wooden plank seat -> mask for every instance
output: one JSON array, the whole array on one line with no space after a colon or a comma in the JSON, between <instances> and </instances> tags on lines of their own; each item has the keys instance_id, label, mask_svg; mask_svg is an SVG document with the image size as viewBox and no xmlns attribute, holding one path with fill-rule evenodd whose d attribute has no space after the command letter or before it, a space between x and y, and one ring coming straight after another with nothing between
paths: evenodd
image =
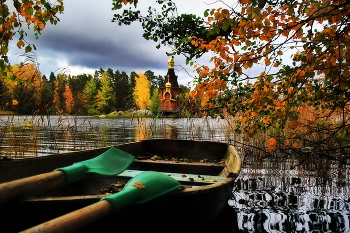
<instances>
[{"instance_id":1,"label":"wooden plank seat","mask_svg":"<svg viewBox=\"0 0 350 233\"><path fill-rule=\"evenodd\" d=\"M174 173L164 172L162 173L166 174L171 177L183 184L188 185L194 185L198 186L211 184L215 183L220 182L226 179L226 177L210 175L189 174L187 173ZM117 178L124 179L129 179L145 171L135 170L125 170L125 171L117 176Z\"/></svg>"}]
</instances>

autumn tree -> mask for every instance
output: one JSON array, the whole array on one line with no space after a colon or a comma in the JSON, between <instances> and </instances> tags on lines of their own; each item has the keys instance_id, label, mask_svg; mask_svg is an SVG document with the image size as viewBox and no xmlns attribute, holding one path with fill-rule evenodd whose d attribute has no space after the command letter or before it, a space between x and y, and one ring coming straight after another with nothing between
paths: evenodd
<instances>
[{"instance_id":1,"label":"autumn tree","mask_svg":"<svg viewBox=\"0 0 350 233\"><path fill-rule=\"evenodd\" d=\"M73 112L77 114L79 113L80 114L85 113L84 108L84 100L83 91L85 87L87 82L91 79L92 76L90 75L84 74L80 74L76 76L74 76L68 79L68 84L72 92L73 102L74 100L74 105L72 111Z\"/></svg>"},{"instance_id":2,"label":"autumn tree","mask_svg":"<svg viewBox=\"0 0 350 233\"><path fill-rule=\"evenodd\" d=\"M57 113L61 114L65 111L66 107L66 100L64 94L64 93L66 90L67 79L67 75L63 74L59 74L58 73L57 78L54 82L54 90L53 105L55 113Z\"/></svg>"},{"instance_id":3,"label":"autumn tree","mask_svg":"<svg viewBox=\"0 0 350 233\"><path fill-rule=\"evenodd\" d=\"M115 108L115 104L116 100L115 97L115 93L113 92L113 88L111 83L111 79L106 71L102 73L101 82L101 90L98 90L97 97L97 107L101 113L108 113L112 112Z\"/></svg>"},{"instance_id":4,"label":"autumn tree","mask_svg":"<svg viewBox=\"0 0 350 233\"><path fill-rule=\"evenodd\" d=\"M17 111L21 114L25 114L42 113L40 107L43 101L43 93L45 88L44 81L41 76L41 75L34 63L30 63L26 64L20 65L15 65L11 66L11 71L8 70L6 78L2 80L6 86L6 92L3 93L4 99L7 103L3 102L6 106L11 106L11 102L14 100L18 103L16 106Z\"/></svg>"},{"instance_id":5,"label":"autumn tree","mask_svg":"<svg viewBox=\"0 0 350 233\"><path fill-rule=\"evenodd\" d=\"M65 93L64 91L63 95L65 98L65 102L66 112L70 114L73 112L74 103L73 94L71 89L67 83L65 86Z\"/></svg>"},{"instance_id":6,"label":"autumn tree","mask_svg":"<svg viewBox=\"0 0 350 233\"><path fill-rule=\"evenodd\" d=\"M150 105L150 82L148 78L142 73L140 72L138 75L138 77L135 77L135 85L133 94L135 102L138 108L142 110L149 109Z\"/></svg>"},{"instance_id":7,"label":"autumn tree","mask_svg":"<svg viewBox=\"0 0 350 233\"><path fill-rule=\"evenodd\" d=\"M9 42L16 38L18 48L24 48L24 52L29 52L36 48L34 44L29 44L26 40L27 35L26 28L30 28L33 29L35 38L38 38L47 23L56 24L60 19L56 16L64 11L63 0L58 0L53 3L51 1L43 0L39 1L27 0L12 0L14 1L7 1L14 5L7 5L5 1L1 1L0 8L1 16L0 38L2 43L0 45L0 72L5 72L6 70L11 68L7 55L9 48Z\"/></svg>"},{"instance_id":8,"label":"autumn tree","mask_svg":"<svg viewBox=\"0 0 350 233\"><path fill-rule=\"evenodd\" d=\"M271 152L277 150L310 156L323 156L330 157L346 162L350 156L350 132L349 115L350 83L349 68L350 46L349 22L350 16L350 2L346 0L330 0L298 1L240 0L235 3L221 1L223 8L209 9L204 12L204 17L189 15L178 15L173 1L155 1L163 6L160 13L150 6L147 16L141 15L140 11L125 10L121 13L115 15L114 20L121 24L129 24L133 21L140 21L145 30L144 37L159 42L158 46L163 45L173 46L176 54L182 53L189 59L198 57L205 53L214 53L209 65L196 65L198 73L198 83L191 96L202 101L202 109L214 116L234 116L233 128L247 140L254 137L259 133L264 133L266 137L265 152ZM126 0L114 0L114 9L120 9L125 3L132 3L136 5L138 1ZM173 32L173 38L168 38L166 32ZM188 60L191 65L197 62Z\"/></svg>"}]
</instances>

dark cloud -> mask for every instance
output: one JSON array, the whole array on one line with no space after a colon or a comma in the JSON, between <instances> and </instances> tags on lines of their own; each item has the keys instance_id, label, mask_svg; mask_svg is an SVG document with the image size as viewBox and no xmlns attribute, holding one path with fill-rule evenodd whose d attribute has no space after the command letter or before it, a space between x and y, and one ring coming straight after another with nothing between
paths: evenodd
<instances>
[{"instance_id":1,"label":"dark cloud","mask_svg":"<svg viewBox=\"0 0 350 233\"><path fill-rule=\"evenodd\" d=\"M127 42L116 42L111 39L105 38L90 38L84 35L63 33L51 33L40 38L40 47L42 47L44 53L59 53L65 57L66 57L70 65L87 67L94 69L102 67L114 67L116 66L129 68L148 69L153 68L157 69L162 68L163 64L160 64L159 58L150 56L156 48L154 46L142 51L139 47ZM137 44L142 46L142 43L147 44L146 42L141 40ZM164 58L166 57L164 53Z\"/></svg>"},{"instance_id":2,"label":"dark cloud","mask_svg":"<svg viewBox=\"0 0 350 233\"><path fill-rule=\"evenodd\" d=\"M132 71L136 72L150 70L154 71L156 75L166 75L167 69L167 58L166 53L171 48L166 48L156 49L156 43L145 40L142 36L143 31L141 25L137 23L121 27L111 21L115 12L111 11L112 5L112 0L76 0L72 1L64 1L65 7L64 14L59 16L60 22L56 25L47 25L39 39L34 41L33 36L28 37L28 41L35 44L37 48L35 52L42 73L48 75L52 72L63 70L68 71L73 75L85 73L91 73L101 68L105 69L110 68L130 73ZM195 0L189 2L185 0L177 0L178 8L180 12L193 13L199 12L200 16L208 6L201 1ZM192 79L186 72L193 74L193 69L185 65L185 59L180 56L175 56L176 64L181 66L177 74L179 77L179 83L185 84ZM10 57L13 63L19 63L20 58L19 54L23 52L16 51L16 46L13 42ZM140 7L147 10L148 4L154 4L154 1L140 1ZM187 72L183 71L183 67L187 69ZM198 7L202 4L203 8Z\"/></svg>"}]
</instances>

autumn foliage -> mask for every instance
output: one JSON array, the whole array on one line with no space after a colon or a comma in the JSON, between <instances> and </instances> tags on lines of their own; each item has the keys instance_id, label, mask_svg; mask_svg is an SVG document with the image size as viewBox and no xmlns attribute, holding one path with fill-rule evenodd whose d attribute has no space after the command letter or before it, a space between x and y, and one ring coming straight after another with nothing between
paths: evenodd
<instances>
[{"instance_id":1,"label":"autumn foliage","mask_svg":"<svg viewBox=\"0 0 350 233\"><path fill-rule=\"evenodd\" d=\"M214 54L210 60L210 65L197 66L198 75L197 84L192 93L192 98L201 99L202 110L213 116L233 117L234 129L248 140L263 132L266 136L265 150L270 152L279 150L300 150L305 147L319 155L340 154L342 158L347 158L350 132L349 116L350 84L350 24L350 2L346 0L287 1L251 0L240 0L239 2L221 1L223 8L205 10L203 20L191 15L192 20L186 20L188 15L177 16L173 2L164 0L156 2L163 5L163 11L157 14L155 9L146 16L138 17L146 31L144 37L165 45L174 46L175 53L182 54L189 58L195 58L205 53ZM140 16L139 12L125 11L114 18L121 23L126 24L135 20L130 16ZM115 9L121 8L123 4L132 3L137 5L137 1L115 0ZM176 38L169 39L164 32L168 31L177 32ZM190 22L184 31L177 30L186 26L186 22ZM176 24L181 19L181 25ZM194 48L189 51L188 46Z\"/></svg>"},{"instance_id":2,"label":"autumn foliage","mask_svg":"<svg viewBox=\"0 0 350 233\"><path fill-rule=\"evenodd\" d=\"M218 79L226 81L230 93L222 97L221 102L213 101L212 105L217 105L236 117L238 131L253 137L256 132L263 130L269 133L270 137L267 142L267 151L273 151L278 142L289 148L296 148L300 142L305 146L314 145L311 141L322 143L322 148L342 131L343 138L349 134L348 129L349 74L350 38L348 21L350 14L350 4L346 1L293 1L288 3L274 4L262 1L256 2L245 0L240 2L241 8L239 12L228 9L214 9L206 11L208 30L214 33L218 28L230 32L228 36L217 36L215 40L208 41L192 36L192 42L198 49L214 52L213 67L203 66L198 68L198 74L204 81L197 85L196 89L204 90L200 98L210 98L211 92L205 89L209 82L214 82ZM259 66L261 71L260 75L252 77L247 71ZM312 119L307 119L301 113L300 108L312 115ZM328 126L323 128L324 137L320 137L320 124L325 124L326 121ZM286 128L283 132L272 132L271 128ZM292 54L289 59L286 54ZM211 107L208 102L209 111Z\"/></svg>"},{"instance_id":3,"label":"autumn foliage","mask_svg":"<svg viewBox=\"0 0 350 233\"><path fill-rule=\"evenodd\" d=\"M140 72L138 75L138 77L135 77L135 85L133 94L135 102L138 108L141 110L149 109L151 104L151 100L150 99L151 95L150 90L150 82L146 76L142 73Z\"/></svg>"},{"instance_id":4,"label":"autumn foliage","mask_svg":"<svg viewBox=\"0 0 350 233\"><path fill-rule=\"evenodd\" d=\"M27 53L36 48L34 44L30 44L26 41L26 37L28 34L27 30L30 28L34 31L34 36L38 38L47 23L56 24L59 20L56 14L62 13L64 9L63 2L62 0L58 0L53 3L48 0L35 1L31 0L14 0L12 1L7 1L14 5L8 5L6 1L1 1L0 8L1 17L0 28L0 37L1 41L0 48L0 71L3 72L7 69L11 68L8 63L9 61L7 55L9 48L9 41L16 39L17 47L21 49L24 48L24 52ZM5 73L1 74L5 76Z\"/></svg>"}]
</instances>

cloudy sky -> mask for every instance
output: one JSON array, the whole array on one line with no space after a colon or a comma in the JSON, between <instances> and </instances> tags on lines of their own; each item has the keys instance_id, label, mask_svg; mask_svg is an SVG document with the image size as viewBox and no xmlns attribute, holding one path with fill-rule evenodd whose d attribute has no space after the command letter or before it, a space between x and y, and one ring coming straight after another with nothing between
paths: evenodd
<instances>
[{"instance_id":1,"label":"cloudy sky","mask_svg":"<svg viewBox=\"0 0 350 233\"><path fill-rule=\"evenodd\" d=\"M129 75L131 71L140 72L151 70L157 75L166 75L168 58L166 54L171 48L164 47L156 49L157 43L145 40L142 36L142 26L138 23L134 23L129 26L119 26L111 21L115 12L111 10L112 6L112 0L64 0L65 8L64 14L60 15L60 22L56 25L47 25L39 39L36 40L32 37L27 39L30 43L34 43L37 48L35 55L39 65L40 71L47 76L52 72L56 74L61 73L66 73L71 75L84 74L93 74L95 70L112 68L113 70L126 71ZM192 13L202 16L205 9L210 8L206 3L211 3L211 0L207 2L200 0L176 0L179 12ZM179 83L185 85L193 79L190 77L196 75L192 68L185 65L185 59L181 56L175 56L178 79ZM9 56L12 64L21 62L21 51L16 48L15 42L11 45ZM155 0L150 1L140 1L140 7L144 9L148 7L147 3L155 2ZM186 68L186 73L180 66ZM201 59L207 60L209 56Z\"/></svg>"}]
</instances>

